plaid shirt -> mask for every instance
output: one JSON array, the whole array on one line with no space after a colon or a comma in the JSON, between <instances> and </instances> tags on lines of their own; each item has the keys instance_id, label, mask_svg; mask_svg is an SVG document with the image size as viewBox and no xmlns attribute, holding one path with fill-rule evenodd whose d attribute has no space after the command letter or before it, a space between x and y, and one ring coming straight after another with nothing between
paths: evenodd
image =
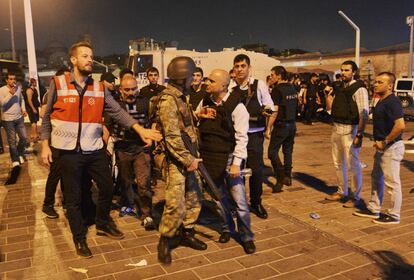
<instances>
[{"instance_id":1,"label":"plaid shirt","mask_svg":"<svg viewBox=\"0 0 414 280\"><path fill-rule=\"evenodd\" d=\"M366 125L365 124L368 119L369 105L367 88L361 87L354 93L353 98L354 100L357 104L359 115L359 119L364 121L364 126ZM352 125L337 123L334 122L334 126L333 127L334 131L338 134L344 135L352 133L355 134L357 133L358 125ZM352 80L349 84L348 86L356 82L355 80Z\"/></svg>"}]
</instances>

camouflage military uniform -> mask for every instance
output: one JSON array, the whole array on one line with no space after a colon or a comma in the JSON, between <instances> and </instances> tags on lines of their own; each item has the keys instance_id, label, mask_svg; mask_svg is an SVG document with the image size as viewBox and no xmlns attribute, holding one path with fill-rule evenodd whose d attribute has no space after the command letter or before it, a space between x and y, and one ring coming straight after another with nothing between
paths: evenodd
<instances>
[{"instance_id":1,"label":"camouflage military uniform","mask_svg":"<svg viewBox=\"0 0 414 280\"><path fill-rule=\"evenodd\" d=\"M186 229L193 228L201 210L199 185L200 179L196 172L187 172L185 168L191 164L194 158L185 147L181 137L181 132L184 131L189 135L193 143L197 142L196 132L192 123L192 113L185 96L179 90L169 84L161 95L158 105L158 124L162 131L167 151L167 172L165 196L166 202L163 214L159 228L161 235L168 237L173 237L182 223Z\"/></svg>"}]
</instances>

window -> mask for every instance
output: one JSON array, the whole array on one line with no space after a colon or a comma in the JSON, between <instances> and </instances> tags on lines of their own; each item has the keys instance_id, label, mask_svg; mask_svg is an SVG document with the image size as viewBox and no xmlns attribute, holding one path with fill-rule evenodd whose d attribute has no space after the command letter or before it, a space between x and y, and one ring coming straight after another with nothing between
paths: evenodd
<instances>
[{"instance_id":1,"label":"window","mask_svg":"<svg viewBox=\"0 0 414 280\"><path fill-rule=\"evenodd\" d=\"M405 80L401 80L397 82L396 90L397 89L399 91L412 91L413 81Z\"/></svg>"}]
</instances>

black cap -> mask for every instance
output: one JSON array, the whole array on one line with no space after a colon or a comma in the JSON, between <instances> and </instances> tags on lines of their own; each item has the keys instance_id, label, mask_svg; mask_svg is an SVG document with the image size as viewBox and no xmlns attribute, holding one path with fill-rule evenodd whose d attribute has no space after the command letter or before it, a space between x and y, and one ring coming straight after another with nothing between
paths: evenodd
<instances>
[{"instance_id":1,"label":"black cap","mask_svg":"<svg viewBox=\"0 0 414 280\"><path fill-rule=\"evenodd\" d=\"M101 75L100 81L104 81L104 80L110 83L114 83L117 78L110 72L106 72Z\"/></svg>"}]
</instances>

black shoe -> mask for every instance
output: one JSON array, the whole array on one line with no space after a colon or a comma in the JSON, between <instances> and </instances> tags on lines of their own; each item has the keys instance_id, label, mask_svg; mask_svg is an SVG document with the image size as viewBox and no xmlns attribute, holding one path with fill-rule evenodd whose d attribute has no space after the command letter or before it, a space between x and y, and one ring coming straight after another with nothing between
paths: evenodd
<instances>
[{"instance_id":1,"label":"black shoe","mask_svg":"<svg viewBox=\"0 0 414 280\"><path fill-rule=\"evenodd\" d=\"M267 219L268 215L266 210L265 209L262 204L257 204L259 205L251 205L250 207L250 211L260 218L263 219Z\"/></svg>"},{"instance_id":2,"label":"black shoe","mask_svg":"<svg viewBox=\"0 0 414 280\"><path fill-rule=\"evenodd\" d=\"M251 240L252 241L247 241L242 243L242 245L244 249L244 251L248 254L252 254L256 251L256 247L253 241Z\"/></svg>"},{"instance_id":3,"label":"black shoe","mask_svg":"<svg viewBox=\"0 0 414 280\"><path fill-rule=\"evenodd\" d=\"M74 241L76 249L76 253L81 257L86 258L90 258L92 257L92 253L88 247L88 246L85 239L81 241Z\"/></svg>"},{"instance_id":4,"label":"black shoe","mask_svg":"<svg viewBox=\"0 0 414 280\"><path fill-rule=\"evenodd\" d=\"M372 220L374 223L379 224L385 225L394 224L399 224L400 222L400 220L393 217L389 215L385 214L381 214L379 218Z\"/></svg>"},{"instance_id":5,"label":"black shoe","mask_svg":"<svg viewBox=\"0 0 414 280\"><path fill-rule=\"evenodd\" d=\"M284 184L282 185L291 186L292 184L292 180L290 176L285 176L283 179L282 183Z\"/></svg>"},{"instance_id":6,"label":"black shoe","mask_svg":"<svg viewBox=\"0 0 414 280\"><path fill-rule=\"evenodd\" d=\"M272 193L278 193L283 192L282 187L283 189L283 185L278 183L276 185L272 186Z\"/></svg>"},{"instance_id":7,"label":"black shoe","mask_svg":"<svg viewBox=\"0 0 414 280\"><path fill-rule=\"evenodd\" d=\"M108 224L101 226L96 225L97 235L102 236L106 236L113 239L119 240L124 238L124 234L120 231L119 231L114 223L108 223Z\"/></svg>"},{"instance_id":8,"label":"black shoe","mask_svg":"<svg viewBox=\"0 0 414 280\"><path fill-rule=\"evenodd\" d=\"M170 265L172 260L171 255L171 250L169 244L169 238L167 237L161 236L159 242L157 249L158 249L158 258L159 262L164 264L166 265Z\"/></svg>"},{"instance_id":9,"label":"black shoe","mask_svg":"<svg viewBox=\"0 0 414 280\"><path fill-rule=\"evenodd\" d=\"M194 237L194 229L183 229L182 232L182 238L180 243L181 245L189 247L196 250L206 250L207 248L207 244L200 240Z\"/></svg>"},{"instance_id":10,"label":"black shoe","mask_svg":"<svg viewBox=\"0 0 414 280\"><path fill-rule=\"evenodd\" d=\"M156 229L156 227L152 218L151 217L147 217L142 221L141 225L144 226L145 230L147 231L151 231Z\"/></svg>"},{"instance_id":11,"label":"black shoe","mask_svg":"<svg viewBox=\"0 0 414 280\"><path fill-rule=\"evenodd\" d=\"M364 217L373 219L377 219L381 217L380 216L379 213L375 213L370 211L371 210L365 209L364 210L360 210L353 212L353 215L360 217Z\"/></svg>"},{"instance_id":12,"label":"black shoe","mask_svg":"<svg viewBox=\"0 0 414 280\"><path fill-rule=\"evenodd\" d=\"M46 213L47 218L51 219L55 219L59 218L59 215L58 214L53 207L54 206L43 206L42 211L45 215Z\"/></svg>"},{"instance_id":13,"label":"black shoe","mask_svg":"<svg viewBox=\"0 0 414 280\"><path fill-rule=\"evenodd\" d=\"M218 243L225 243L229 242L229 241L231 237L230 232L222 232L220 236L218 241L220 242Z\"/></svg>"}]
</instances>

